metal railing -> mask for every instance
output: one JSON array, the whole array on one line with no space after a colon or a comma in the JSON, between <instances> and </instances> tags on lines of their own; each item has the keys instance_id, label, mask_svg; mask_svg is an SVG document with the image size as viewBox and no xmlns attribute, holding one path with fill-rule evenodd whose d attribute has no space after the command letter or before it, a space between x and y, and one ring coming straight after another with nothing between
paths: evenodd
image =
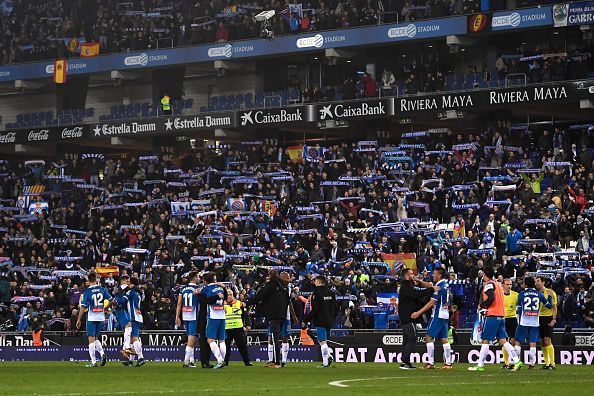
<instances>
[{"instance_id":1,"label":"metal railing","mask_svg":"<svg viewBox=\"0 0 594 396\"><path fill-rule=\"evenodd\" d=\"M399 88L397 85L393 85L387 86L381 85L378 91L378 94L379 98L386 97L398 97L399 95Z\"/></svg>"},{"instance_id":2,"label":"metal railing","mask_svg":"<svg viewBox=\"0 0 594 396\"><path fill-rule=\"evenodd\" d=\"M386 12L378 13L378 25L382 25L382 23L385 23L385 16L388 15L396 15L396 17L395 21L391 21L388 23L399 23L400 11L390 11Z\"/></svg>"},{"instance_id":3,"label":"metal railing","mask_svg":"<svg viewBox=\"0 0 594 396\"><path fill-rule=\"evenodd\" d=\"M157 50L161 48L168 48L170 49L174 48L174 43L173 38L169 37L163 37L158 39L157 38L156 48ZM159 44L162 42L169 44L168 46L164 46Z\"/></svg>"},{"instance_id":4,"label":"metal railing","mask_svg":"<svg viewBox=\"0 0 594 396\"><path fill-rule=\"evenodd\" d=\"M509 82L512 81L520 81L523 77L524 82L523 86L527 86L527 77L525 73L514 73L512 74L508 74L505 78L505 87L509 87L510 86ZM522 86L522 85L515 83L517 84L511 85L512 86Z\"/></svg>"},{"instance_id":5,"label":"metal railing","mask_svg":"<svg viewBox=\"0 0 594 396\"><path fill-rule=\"evenodd\" d=\"M275 98L277 98L279 99L278 106L282 106L282 99L281 95L270 95L264 97L264 108L273 107L278 107L276 106L271 106L273 105L267 106L267 100L269 100L269 101Z\"/></svg>"}]
</instances>

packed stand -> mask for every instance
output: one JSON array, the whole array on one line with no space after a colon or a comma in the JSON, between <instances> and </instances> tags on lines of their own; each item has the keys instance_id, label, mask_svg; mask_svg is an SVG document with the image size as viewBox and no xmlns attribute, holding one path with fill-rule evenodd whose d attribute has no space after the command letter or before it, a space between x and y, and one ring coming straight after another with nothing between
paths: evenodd
<instances>
[{"instance_id":1,"label":"packed stand","mask_svg":"<svg viewBox=\"0 0 594 396\"><path fill-rule=\"evenodd\" d=\"M293 300L300 320L307 321L307 295L313 290L312 277L318 273L328 277L341 305L336 327L384 329L398 324L390 300L384 304L384 296L394 296L398 289L398 270L404 265L415 268L426 279L437 265L448 269L453 297L453 327L471 327L476 311L476 296L484 266L493 266L499 278L512 278L517 289L525 276L538 273L550 278L553 289L559 294L559 324L593 327L591 242L594 190L591 127L580 125L532 130L524 127L459 134L443 129L403 134L400 143L379 145L375 140L325 147L296 145L285 149L254 142L174 155L172 148L165 147L156 155L112 157L96 153L67 155L58 162L30 161L3 161L0 166L2 218L0 222L0 324L3 330L27 330L42 323L50 330L72 330L86 273L93 270L100 275L102 284L112 289L122 273L140 277L146 329L173 329L176 291L190 270L212 271L245 301L259 289L270 267L293 273ZM253 328L264 327L264 313L259 306L250 313ZM117 326L112 317L105 326Z\"/></svg>"},{"instance_id":2,"label":"packed stand","mask_svg":"<svg viewBox=\"0 0 594 396\"><path fill-rule=\"evenodd\" d=\"M340 1L327 2L314 0L301 3L259 1L213 2L190 0L172 1L168 0L132 1L102 0L91 1L75 0L51 0L43 2L0 0L0 28L4 32L0 45L0 64L9 64L81 55L81 45L85 43L99 43L101 54L132 51L253 38L260 36L260 26L254 19L255 15L264 10L275 10L276 14L271 23L276 35L354 27L441 17L456 14L466 14L480 10L480 1L432 0L428 1L402 0L385 2L370 0L366 2ZM491 10L534 5L539 1L514 2L509 4L505 1L491 1Z\"/></svg>"}]
</instances>

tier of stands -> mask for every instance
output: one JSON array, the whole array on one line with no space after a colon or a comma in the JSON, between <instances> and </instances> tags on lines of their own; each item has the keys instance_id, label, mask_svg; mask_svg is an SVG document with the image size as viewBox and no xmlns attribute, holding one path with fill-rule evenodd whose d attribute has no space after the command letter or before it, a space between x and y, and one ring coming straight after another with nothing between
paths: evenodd
<instances>
[{"instance_id":1,"label":"tier of stands","mask_svg":"<svg viewBox=\"0 0 594 396\"><path fill-rule=\"evenodd\" d=\"M68 125L84 123L86 119L91 118L95 115L95 108L86 108L82 109L65 110L56 114L52 111L24 113L20 113L16 115L16 122L6 124L6 129L33 128L58 126L61 125Z\"/></svg>"},{"instance_id":2,"label":"tier of stands","mask_svg":"<svg viewBox=\"0 0 594 396\"><path fill-rule=\"evenodd\" d=\"M136 118L148 118L162 116L161 104L151 104L147 102L142 103L137 103L125 105L115 105L111 107L111 113L107 115L101 115L99 118L100 121L105 122L117 120ZM194 103L193 99L181 99L179 100L172 100L173 115L181 115L184 110L192 110Z\"/></svg>"},{"instance_id":3,"label":"tier of stands","mask_svg":"<svg viewBox=\"0 0 594 396\"><path fill-rule=\"evenodd\" d=\"M208 104L200 106L199 111L204 112L227 111L258 108L271 108L285 106L301 102L301 94L297 88L290 88L286 90L250 93L242 93L229 95L211 96ZM86 108L88 109L67 110L55 115L53 111L16 114L16 123L6 123L6 129L67 125L82 123L95 116L95 108ZM477 72L468 74L449 74L444 77L444 91L456 91L487 88L495 88L510 85L524 85L524 77L510 78L507 82L493 74L493 78L486 78L484 73ZM103 122L136 118L146 118L162 116L160 104L152 104L147 102L124 105L112 105L110 114L99 115L99 120ZM181 99L172 101L174 115L180 115L184 113L190 113L194 106L194 99ZM379 96L397 96L406 94L404 81L398 81L392 88L384 89L378 81L378 91ZM343 85L333 87L334 92L328 96L324 87L320 87L320 94L324 101L343 100ZM356 94L358 98L362 97L362 87L357 83Z\"/></svg>"}]
</instances>

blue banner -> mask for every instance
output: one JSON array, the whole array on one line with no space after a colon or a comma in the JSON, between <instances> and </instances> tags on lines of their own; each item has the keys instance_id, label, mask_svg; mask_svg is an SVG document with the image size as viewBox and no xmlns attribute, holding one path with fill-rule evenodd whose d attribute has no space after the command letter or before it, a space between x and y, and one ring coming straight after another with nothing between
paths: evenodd
<instances>
[{"instance_id":1,"label":"blue banner","mask_svg":"<svg viewBox=\"0 0 594 396\"><path fill-rule=\"evenodd\" d=\"M492 22L492 31L498 31L543 26L549 26L553 23L551 7L544 7L540 8L518 9L520 10L499 12L493 13Z\"/></svg>"},{"instance_id":2,"label":"blue banner","mask_svg":"<svg viewBox=\"0 0 594 396\"><path fill-rule=\"evenodd\" d=\"M587 1L583 2L557 4L553 6L553 12L554 26L557 27L584 25L590 25L594 23L594 1Z\"/></svg>"}]
</instances>

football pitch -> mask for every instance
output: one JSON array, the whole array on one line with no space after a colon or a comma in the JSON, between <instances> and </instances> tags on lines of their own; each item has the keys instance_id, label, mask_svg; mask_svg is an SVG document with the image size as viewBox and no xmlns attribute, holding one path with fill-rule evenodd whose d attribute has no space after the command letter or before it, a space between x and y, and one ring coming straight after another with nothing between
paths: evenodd
<instances>
[{"instance_id":1,"label":"football pitch","mask_svg":"<svg viewBox=\"0 0 594 396\"><path fill-rule=\"evenodd\" d=\"M408 371L400 370L396 364L350 363L335 364L329 368L316 368L317 363L290 363L285 369L266 369L263 363L254 363L254 367L245 367L240 363L234 363L220 370L198 369L183 369L180 363L168 363L148 362L144 367L125 367L117 362L109 362L105 367L85 368L83 363L59 362L0 362L0 395L79 395L83 396L102 395L166 394L179 395L204 394L227 395L255 394L284 395L393 395L399 393L421 395L505 395L594 395L594 368L590 366L559 366L556 371L532 370L525 368L516 373L502 370L497 366L488 366L486 372L468 372L465 364L456 365L453 370L424 370Z\"/></svg>"}]
</instances>

